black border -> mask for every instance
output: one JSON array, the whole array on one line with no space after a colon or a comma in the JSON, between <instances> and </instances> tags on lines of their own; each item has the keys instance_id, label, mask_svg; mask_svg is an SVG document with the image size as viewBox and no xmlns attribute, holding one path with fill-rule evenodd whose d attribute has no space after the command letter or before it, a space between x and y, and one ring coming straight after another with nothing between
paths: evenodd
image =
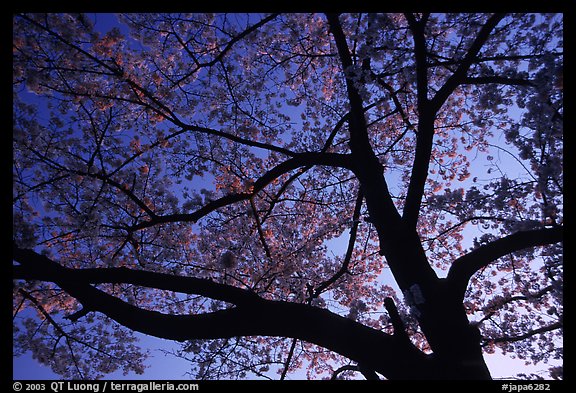
<instances>
[{"instance_id":1,"label":"black border","mask_svg":"<svg viewBox=\"0 0 576 393\"><path fill-rule=\"evenodd\" d=\"M565 44L568 55L574 50L576 13L572 0L548 0L536 2L520 1L419 1L409 0L389 2L374 1L341 3L322 1L258 2L189 2L130 2L122 1L103 1L69 2L63 1L47 1L43 3L2 3L2 24L3 32L1 49L7 53L3 56L3 66L6 70L6 78L1 80L2 91L12 100L11 76L11 61L12 15L18 12L58 12L71 11L94 12L164 12L188 9L195 12L223 11L232 12L361 12L398 12L402 11L455 12L494 12L498 11L519 12L551 12L564 14ZM277 387L296 388L358 388L369 391L406 391L413 388L436 389L447 388L462 391L477 389L505 392L504 385L514 385L523 391L537 391L534 386L541 384L550 388L543 391L557 391L568 386L574 378L570 371L571 356L568 350L571 338L564 334L564 381L477 381L471 382L449 381L306 381L302 380L286 381L185 381L199 384L199 391L219 391L223 389L244 389L268 391ZM574 207L570 203L576 200L572 186L575 166L571 158L575 130L569 129L565 134L568 140L564 163L564 176L568 178L569 188L564 192L565 207L564 212L568 227L565 237L571 236L570 228L573 220ZM8 321L12 321L11 275L5 274L4 282L1 286L3 299L6 303L6 311L2 310L2 317L6 319L4 341L1 346L3 364L12 364L12 343L8 341L11 336ZM576 62L571 55L565 57L564 80L569 94L565 95L568 111L574 107L574 78L572 73L576 71ZM8 124L2 135L6 140L1 149L9 150L1 156L2 168L1 173L7 185L12 181L11 166L11 124ZM3 238L12 232L11 188L7 186L1 196L2 207ZM181 380L104 380L86 382L98 384L100 393L104 384L111 381L122 383L170 382L176 384L185 382ZM564 271L564 282L570 282L573 270L571 265L576 259L568 247L568 262ZM14 382L8 373L3 372L0 387L13 390ZM48 392L52 380L20 380L21 384L43 384ZM565 304L568 315L572 315L568 300ZM3 113L4 121L12 123L7 113ZM571 332L571 317L565 322Z\"/></svg>"}]
</instances>

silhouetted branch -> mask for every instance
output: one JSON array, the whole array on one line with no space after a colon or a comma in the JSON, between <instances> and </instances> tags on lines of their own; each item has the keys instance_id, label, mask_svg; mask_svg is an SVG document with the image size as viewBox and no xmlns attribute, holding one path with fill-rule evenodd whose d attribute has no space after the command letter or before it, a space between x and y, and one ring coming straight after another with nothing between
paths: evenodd
<instances>
[{"instance_id":1,"label":"silhouetted branch","mask_svg":"<svg viewBox=\"0 0 576 393\"><path fill-rule=\"evenodd\" d=\"M201 279L171 276L164 274L119 268L113 269L66 269L50 259L31 250L24 250L13 244L13 259L21 265L14 267L14 278L54 282L71 296L75 298L86 308L103 314L132 330L157 337L180 341L195 339L209 339L245 336L271 336L297 338L326 348L364 365L368 368L392 378L433 378L436 370L429 358L409 343L402 343L389 335L323 309L303 304L280 301L265 300L246 290ZM191 293L231 302L238 306L219 311L195 315L173 315L142 309L98 289L90 284L103 283L129 283L186 293Z\"/></svg>"},{"instance_id":2,"label":"silhouetted branch","mask_svg":"<svg viewBox=\"0 0 576 393\"><path fill-rule=\"evenodd\" d=\"M463 296L470 279L475 273L499 258L511 253L527 248L552 244L563 241L563 227L553 227L517 232L494 241L475 249L459 258L454 261L448 273L447 282L455 288L460 296Z\"/></svg>"},{"instance_id":3,"label":"silhouetted branch","mask_svg":"<svg viewBox=\"0 0 576 393\"><path fill-rule=\"evenodd\" d=\"M331 380L337 380L339 375L343 372L348 371L355 371L355 372L359 371L359 370L357 365L346 365L342 366L337 369L332 373Z\"/></svg>"},{"instance_id":4,"label":"silhouetted branch","mask_svg":"<svg viewBox=\"0 0 576 393\"><path fill-rule=\"evenodd\" d=\"M436 93L432 99L428 99L428 78L427 51L423 25L417 23L413 15L407 14L407 19L414 38L414 46L417 77L418 111L419 120L414 161L403 212L403 218L409 227L415 228L417 224L432 152L434 131L434 120L436 114L448 98L458 86L466 80L466 74L480 50L489 38L492 31L505 15L501 14L493 14L482 27L456 70Z\"/></svg>"},{"instance_id":5,"label":"silhouetted branch","mask_svg":"<svg viewBox=\"0 0 576 393\"><path fill-rule=\"evenodd\" d=\"M362 373L366 380L380 380L377 374L372 370L364 368L360 365L346 365L339 368L332 373L331 380L337 380L340 374L346 371L351 371L358 372Z\"/></svg>"},{"instance_id":6,"label":"silhouetted branch","mask_svg":"<svg viewBox=\"0 0 576 393\"><path fill-rule=\"evenodd\" d=\"M410 340L408 335L404 324L400 316L397 308L392 298L388 297L384 300L384 305L390 317L392 325L394 329L394 337L404 340L409 342Z\"/></svg>"},{"instance_id":7,"label":"silhouetted branch","mask_svg":"<svg viewBox=\"0 0 576 393\"><path fill-rule=\"evenodd\" d=\"M493 339L488 339L486 343L504 343L521 341L532 337L536 335L545 333L560 329L563 329L563 321L559 321L548 325L542 326L542 327L525 332L525 333L513 336L504 336Z\"/></svg>"},{"instance_id":8,"label":"silhouetted branch","mask_svg":"<svg viewBox=\"0 0 576 393\"><path fill-rule=\"evenodd\" d=\"M130 231L134 231L165 223L178 222L195 222L212 212L218 209L241 201L248 200L269 184L282 175L298 168L313 165L321 165L346 168L351 168L349 155L330 153L299 153L294 157L289 159L279 164L275 167L271 169L255 181L251 189L244 192L229 194L209 202L199 209L191 213L180 213L158 216L150 220L139 223L128 228Z\"/></svg>"}]
</instances>

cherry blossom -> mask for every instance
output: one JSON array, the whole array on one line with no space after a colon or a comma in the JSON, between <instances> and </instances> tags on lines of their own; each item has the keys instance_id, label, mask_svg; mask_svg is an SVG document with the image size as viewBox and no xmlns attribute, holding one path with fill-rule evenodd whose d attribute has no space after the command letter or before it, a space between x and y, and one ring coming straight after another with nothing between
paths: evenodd
<instances>
[{"instance_id":1,"label":"cherry blossom","mask_svg":"<svg viewBox=\"0 0 576 393\"><path fill-rule=\"evenodd\" d=\"M201 379L284 379L303 372L310 378L427 379L491 379L483 355L498 352L549 368L549 378L562 379L563 291L563 23L561 14L410 13L402 14L171 14L157 13L110 15L35 13L13 15L13 261L14 353L31 352L36 360L66 378L98 379L116 370L145 374L148 351L138 346L137 332L178 342L172 355L190 363L190 376Z\"/></svg>"}]
</instances>

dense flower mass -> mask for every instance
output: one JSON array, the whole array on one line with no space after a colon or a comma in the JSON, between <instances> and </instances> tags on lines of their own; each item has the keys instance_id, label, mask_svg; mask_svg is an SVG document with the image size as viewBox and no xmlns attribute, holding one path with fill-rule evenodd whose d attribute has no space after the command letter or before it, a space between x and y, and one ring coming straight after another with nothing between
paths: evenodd
<instances>
[{"instance_id":1,"label":"dense flower mass","mask_svg":"<svg viewBox=\"0 0 576 393\"><path fill-rule=\"evenodd\" d=\"M34 358L65 378L97 379L115 371L144 374L148 351L139 347L136 332L181 342L175 354L190 363L192 377L201 379L286 378L300 369L310 378L491 378L482 355L499 352L536 364L548 364L550 378L562 378L563 286L563 14L300 14L32 14L13 16L13 134L14 354L32 353Z\"/></svg>"}]
</instances>

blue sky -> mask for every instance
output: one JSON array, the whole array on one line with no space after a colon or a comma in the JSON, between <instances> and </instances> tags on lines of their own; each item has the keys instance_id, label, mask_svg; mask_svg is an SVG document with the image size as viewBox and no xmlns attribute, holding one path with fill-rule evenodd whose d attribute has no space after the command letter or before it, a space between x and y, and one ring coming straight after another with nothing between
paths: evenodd
<instances>
[{"instance_id":1,"label":"blue sky","mask_svg":"<svg viewBox=\"0 0 576 393\"><path fill-rule=\"evenodd\" d=\"M146 364L150 366L143 375L130 374L123 377L121 370L105 377L105 379L117 380L126 379L169 380L190 379L187 374L189 367L185 361L163 353L160 349L168 350L179 348L177 343L151 337L143 337L143 342L147 342L152 350L150 359ZM543 364L535 366L526 366L522 360L511 358L497 354L484 356L494 379L513 377L519 373L536 373L543 371L543 376L547 375L547 365ZM60 379L60 377L52 372L49 367L37 363L29 353L14 359L13 366L13 380L42 379ZM305 379L305 373L299 374L288 374L286 379Z\"/></svg>"}]
</instances>

